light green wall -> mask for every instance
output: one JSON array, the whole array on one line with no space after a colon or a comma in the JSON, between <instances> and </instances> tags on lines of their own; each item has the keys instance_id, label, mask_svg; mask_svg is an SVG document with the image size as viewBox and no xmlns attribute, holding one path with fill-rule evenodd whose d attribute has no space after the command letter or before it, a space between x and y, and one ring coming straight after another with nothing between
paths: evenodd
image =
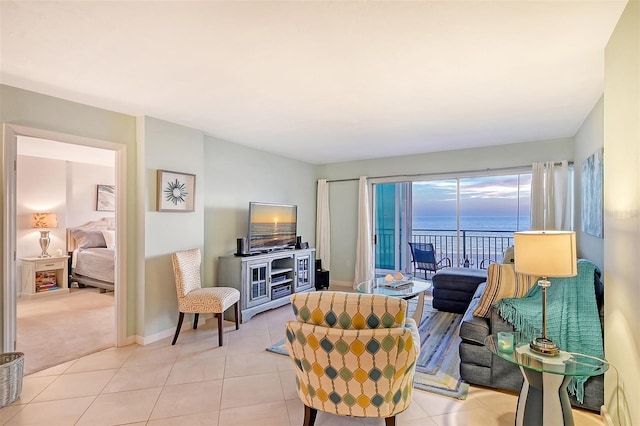
<instances>
[{"instance_id":1,"label":"light green wall","mask_svg":"<svg viewBox=\"0 0 640 426\"><path fill-rule=\"evenodd\" d=\"M605 49L604 130L604 221L605 325L605 353L609 362L617 368L619 374L611 370L605 376L605 402L608 413L617 425L640 425L640 310L638 306L640 299L640 281L638 271L638 256L640 252L640 15L640 2L632 0L627 5Z\"/></svg>"},{"instance_id":2,"label":"light green wall","mask_svg":"<svg viewBox=\"0 0 640 426\"><path fill-rule=\"evenodd\" d=\"M175 327L178 316L177 299L170 255L176 251L199 248L204 252L203 236L204 220L204 198L206 183L204 177L204 134L200 131L145 116L142 120L144 127L144 149L145 199L144 248L145 270L143 295L144 299L144 322L137 334L149 336ZM187 173L196 175L195 188L195 212L158 212L156 204L157 198L157 173L158 169Z\"/></svg>"},{"instance_id":3,"label":"light green wall","mask_svg":"<svg viewBox=\"0 0 640 426\"><path fill-rule=\"evenodd\" d=\"M354 179L346 182L334 182L329 184L331 225L331 280L351 283L354 279L354 274L357 228L358 176L372 177L425 174L440 174L523 166L542 161L573 160L573 138L560 139L471 149L431 153L426 154L347 162L317 166L317 179L324 178L329 180Z\"/></svg>"},{"instance_id":4,"label":"light green wall","mask_svg":"<svg viewBox=\"0 0 640 426\"><path fill-rule=\"evenodd\" d=\"M134 283L136 275L135 265L136 229L135 223L136 213L136 129L134 117L84 105L0 84L0 122L108 141L127 146L127 168L128 184L127 217L129 225L127 240L129 249L127 253L128 273L128 280ZM129 321L126 328L129 334L134 333L135 323L133 319L135 311L135 297L134 286L129 286L128 303ZM0 215L4 214L4 198L0 202ZM3 153L0 153L0 173L4 163ZM4 253L0 252L0 262L4 261ZM5 264L2 264L0 273L4 273ZM0 323L0 333L3 328Z\"/></svg>"},{"instance_id":5,"label":"light green wall","mask_svg":"<svg viewBox=\"0 0 640 426\"><path fill-rule=\"evenodd\" d=\"M316 188L315 166L207 136L205 140L204 160L206 165L204 176L205 184L205 219L204 234L207 257L204 267L205 280L217 282L217 260L219 256L236 253L236 238L248 235L248 209L250 201L296 204L298 208L298 233L311 247L315 247Z\"/></svg>"},{"instance_id":6,"label":"light green wall","mask_svg":"<svg viewBox=\"0 0 640 426\"><path fill-rule=\"evenodd\" d=\"M604 97L602 96L598 101L579 129L575 137L574 174L575 195L574 200L575 216L575 229L577 236L577 244L578 256L582 258L586 258L594 262L603 271L604 267L603 239L586 233L582 232L582 222L581 218L582 198L581 188L582 182L582 162L603 146L604 142Z\"/></svg>"},{"instance_id":7,"label":"light green wall","mask_svg":"<svg viewBox=\"0 0 640 426\"><path fill-rule=\"evenodd\" d=\"M215 284L215 269L218 256L234 252L237 237L247 234L247 215L249 201L280 202L298 204L299 234L313 247L315 243L315 212L316 194L315 169L312 165L209 137L199 130L184 127L149 117L132 117L7 86L0 86L0 122L120 143L127 146L127 212L128 314L127 335L148 338L173 329L177 321L177 304L169 254L175 251L195 247L203 248L204 285ZM193 213L156 212L156 174L159 169L196 174L196 207ZM3 162L0 156L0 173Z\"/></svg>"}]
</instances>

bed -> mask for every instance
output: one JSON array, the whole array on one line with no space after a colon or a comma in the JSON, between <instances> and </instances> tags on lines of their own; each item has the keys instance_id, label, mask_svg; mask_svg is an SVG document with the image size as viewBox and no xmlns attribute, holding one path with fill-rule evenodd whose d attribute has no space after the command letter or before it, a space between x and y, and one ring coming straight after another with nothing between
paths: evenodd
<instances>
[{"instance_id":1,"label":"bed","mask_svg":"<svg viewBox=\"0 0 640 426\"><path fill-rule=\"evenodd\" d=\"M114 291L115 263L115 218L104 218L97 221L93 221L81 226L67 229L67 250L70 257L70 282L77 282L80 287L89 286L99 288L101 292Z\"/></svg>"}]
</instances>

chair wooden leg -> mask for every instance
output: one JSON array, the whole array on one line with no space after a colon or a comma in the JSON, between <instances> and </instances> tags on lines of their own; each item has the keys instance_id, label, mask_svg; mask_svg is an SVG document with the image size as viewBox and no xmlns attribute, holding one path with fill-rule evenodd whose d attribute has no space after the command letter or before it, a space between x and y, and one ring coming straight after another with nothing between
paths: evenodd
<instances>
[{"instance_id":1,"label":"chair wooden leg","mask_svg":"<svg viewBox=\"0 0 640 426\"><path fill-rule=\"evenodd\" d=\"M219 345L221 348L223 345L223 313L216 313L216 314L218 322Z\"/></svg>"},{"instance_id":2,"label":"chair wooden leg","mask_svg":"<svg viewBox=\"0 0 640 426\"><path fill-rule=\"evenodd\" d=\"M176 342L181 329L184 317L184 313L180 311L179 315L179 319L174 337L172 343L172 345L175 345Z\"/></svg>"},{"instance_id":3,"label":"chair wooden leg","mask_svg":"<svg viewBox=\"0 0 640 426\"><path fill-rule=\"evenodd\" d=\"M235 322L236 330L240 329L239 328L239 321L240 316L239 307L239 301L234 304L235 316Z\"/></svg>"},{"instance_id":4,"label":"chair wooden leg","mask_svg":"<svg viewBox=\"0 0 640 426\"><path fill-rule=\"evenodd\" d=\"M305 405L305 410L304 417L303 426L314 426L317 414L317 410L314 408L309 407Z\"/></svg>"},{"instance_id":5,"label":"chair wooden leg","mask_svg":"<svg viewBox=\"0 0 640 426\"><path fill-rule=\"evenodd\" d=\"M199 317L199 313L195 313L194 316L193 328L194 330L197 329Z\"/></svg>"},{"instance_id":6,"label":"chair wooden leg","mask_svg":"<svg viewBox=\"0 0 640 426\"><path fill-rule=\"evenodd\" d=\"M395 415L390 417L385 418L385 426L395 426L396 424L395 419Z\"/></svg>"}]
</instances>

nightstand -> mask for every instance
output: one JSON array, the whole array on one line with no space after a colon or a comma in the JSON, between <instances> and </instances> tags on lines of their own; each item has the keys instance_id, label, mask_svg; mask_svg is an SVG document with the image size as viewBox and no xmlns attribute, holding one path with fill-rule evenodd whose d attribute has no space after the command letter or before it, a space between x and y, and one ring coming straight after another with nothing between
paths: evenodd
<instances>
[{"instance_id":1,"label":"nightstand","mask_svg":"<svg viewBox=\"0 0 640 426\"><path fill-rule=\"evenodd\" d=\"M29 297L39 297L67 293L69 292L68 285L68 255L62 256L52 256L47 258L31 257L21 258L22 268L22 295Z\"/></svg>"}]
</instances>

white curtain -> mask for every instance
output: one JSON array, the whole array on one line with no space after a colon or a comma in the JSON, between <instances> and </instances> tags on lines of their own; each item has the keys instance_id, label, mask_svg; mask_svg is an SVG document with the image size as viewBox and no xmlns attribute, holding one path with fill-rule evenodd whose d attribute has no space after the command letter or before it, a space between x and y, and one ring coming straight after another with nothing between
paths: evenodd
<instances>
[{"instance_id":1,"label":"white curtain","mask_svg":"<svg viewBox=\"0 0 640 426\"><path fill-rule=\"evenodd\" d=\"M367 178L363 175L359 180L358 226L356 254L355 269L354 286L363 281L374 278L374 271L373 252L371 232L371 221Z\"/></svg>"},{"instance_id":2,"label":"white curtain","mask_svg":"<svg viewBox=\"0 0 640 426\"><path fill-rule=\"evenodd\" d=\"M330 271L330 228L329 189L328 184L326 179L319 179L317 186L317 213L316 236L316 258L322 260L322 268Z\"/></svg>"},{"instance_id":3,"label":"white curtain","mask_svg":"<svg viewBox=\"0 0 640 426\"><path fill-rule=\"evenodd\" d=\"M572 183L569 177L569 166L567 161L563 161L558 166L554 162L540 163L534 163L532 167L531 198L531 230L572 230L572 210L571 193Z\"/></svg>"}]
</instances>

